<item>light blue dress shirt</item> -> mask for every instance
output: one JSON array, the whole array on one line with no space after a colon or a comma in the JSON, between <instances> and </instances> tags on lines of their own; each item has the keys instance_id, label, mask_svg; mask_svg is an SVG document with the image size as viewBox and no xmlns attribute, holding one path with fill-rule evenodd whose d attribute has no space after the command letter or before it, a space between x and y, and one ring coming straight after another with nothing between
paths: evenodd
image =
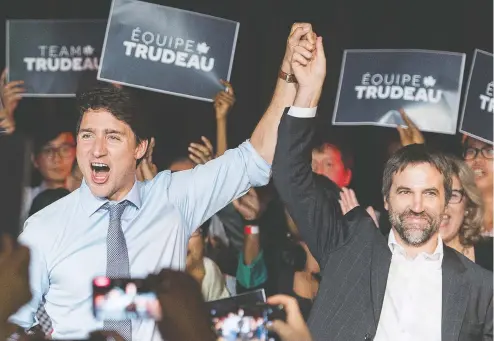
<instances>
[{"instance_id":1,"label":"light blue dress shirt","mask_svg":"<svg viewBox=\"0 0 494 341\"><path fill-rule=\"evenodd\" d=\"M188 239L192 232L206 220L233 200L243 195L252 187L267 185L271 171L270 166L247 141L204 165L200 165L191 170L173 173L166 171L160 172L152 181L136 182L125 199L131 202L122 215L122 226L128 247L131 277L144 278L150 273L155 273L164 268L185 269ZM53 322L54 332L52 338L86 338L89 332L103 328L103 322L95 320L92 313L92 281L94 277L106 274L107 247L106 242L109 219L108 210L100 209L108 200L94 196L84 181L80 188L34 215L27 220L19 241L31 248L30 280L33 300L11 317L11 321L25 328L29 328L35 324L35 313L43 296L46 300L46 310ZM153 321L137 321L132 321L133 340L162 340Z\"/></svg>"}]
</instances>

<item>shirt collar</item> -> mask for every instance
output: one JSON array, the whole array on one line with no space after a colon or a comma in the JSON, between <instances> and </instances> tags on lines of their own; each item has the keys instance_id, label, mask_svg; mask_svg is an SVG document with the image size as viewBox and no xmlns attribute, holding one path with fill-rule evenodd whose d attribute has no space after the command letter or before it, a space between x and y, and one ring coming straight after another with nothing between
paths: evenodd
<instances>
[{"instance_id":1,"label":"shirt collar","mask_svg":"<svg viewBox=\"0 0 494 341\"><path fill-rule=\"evenodd\" d=\"M425 252L420 253L416 258L421 258L428 261L439 261L439 266L441 266L444 253L444 250L442 238L438 234L438 243L436 248L432 254L429 254ZM393 255L399 254L407 258L406 252L404 248L397 242L394 230L392 229L389 234L388 241L388 245Z\"/></svg>"},{"instance_id":2,"label":"shirt collar","mask_svg":"<svg viewBox=\"0 0 494 341\"><path fill-rule=\"evenodd\" d=\"M91 191L84 179L83 179L81 184L80 191L81 204L86 211L89 216L90 216L100 209L105 203L110 201L106 198L101 198L94 195ZM134 185L129 192L120 202L126 200L130 202L138 209L140 209L141 205L140 186L138 181L135 181Z\"/></svg>"}]
</instances>

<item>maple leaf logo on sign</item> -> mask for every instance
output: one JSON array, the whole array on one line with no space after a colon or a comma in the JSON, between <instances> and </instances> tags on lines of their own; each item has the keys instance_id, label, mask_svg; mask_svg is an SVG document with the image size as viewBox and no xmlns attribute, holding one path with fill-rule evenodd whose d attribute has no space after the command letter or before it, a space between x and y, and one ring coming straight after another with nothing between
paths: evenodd
<instances>
[{"instance_id":1,"label":"maple leaf logo on sign","mask_svg":"<svg viewBox=\"0 0 494 341\"><path fill-rule=\"evenodd\" d=\"M205 42L201 42L203 43L198 43L196 49L198 53L203 54L207 54L210 48Z\"/></svg>"},{"instance_id":2,"label":"maple leaf logo on sign","mask_svg":"<svg viewBox=\"0 0 494 341\"><path fill-rule=\"evenodd\" d=\"M424 77L423 82L424 86L427 87L433 87L435 85L436 81L436 79L435 79L431 76L426 76L428 77Z\"/></svg>"},{"instance_id":3,"label":"maple leaf logo on sign","mask_svg":"<svg viewBox=\"0 0 494 341\"><path fill-rule=\"evenodd\" d=\"M179 67L192 68L206 72L210 72L214 67L215 59L211 57L206 56L211 48L205 41L196 43L194 40L177 37L165 36L148 31L142 32L137 26L132 32L130 39L122 42L125 47L125 55L130 57L149 60L153 62L160 62L164 64L172 64Z\"/></svg>"},{"instance_id":4,"label":"maple leaf logo on sign","mask_svg":"<svg viewBox=\"0 0 494 341\"><path fill-rule=\"evenodd\" d=\"M27 71L59 72L96 70L98 69L98 57L93 55L96 50L90 45L83 46L81 45L72 45L68 46L64 45L39 45L40 56L34 57L25 57L23 60L26 65Z\"/></svg>"},{"instance_id":5,"label":"maple leaf logo on sign","mask_svg":"<svg viewBox=\"0 0 494 341\"><path fill-rule=\"evenodd\" d=\"M93 46L87 45L83 47L83 51L84 55L89 56L93 54L94 50Z\"/></svg>"}]
</instances>

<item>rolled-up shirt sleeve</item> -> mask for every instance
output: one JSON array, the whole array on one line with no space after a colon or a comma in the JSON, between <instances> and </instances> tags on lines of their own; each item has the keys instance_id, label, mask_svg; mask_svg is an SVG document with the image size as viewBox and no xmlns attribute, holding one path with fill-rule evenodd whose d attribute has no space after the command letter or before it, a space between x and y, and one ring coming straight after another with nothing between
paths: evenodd
<instances>
[{"instance_id":1,"label":"rolled-up shirt sleeve","mask_svg":"<svg viewBox=\"0 0 494 341\"><path fill-rule=\"evenodd\" d=\"M189 234L205 221L232 201L243 195L252 187L264 186L268 183L271 175L271 167L255 150L250 141L246 141L236 148L227 151L221 156L203 165L198 165L193 170L172 173L168 189L169 198L174 202L180 210L189 228Z\"/></svg>"}]
</instances>

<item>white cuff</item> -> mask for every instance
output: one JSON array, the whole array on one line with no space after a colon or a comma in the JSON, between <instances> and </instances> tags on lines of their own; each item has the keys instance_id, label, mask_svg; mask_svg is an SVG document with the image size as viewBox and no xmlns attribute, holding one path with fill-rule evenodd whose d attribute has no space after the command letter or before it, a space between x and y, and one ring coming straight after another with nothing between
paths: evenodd
<instances>
[{"instance_id":1,"label":"white cuff","mask_svg":"<svg viewBox=\"0 0 494 341\"><path fill-rule=\"evenodd\" d=\"M303 108L291 106L287 114L294 117L303 118L312 118L316 117L317 107L309 108Z\"/></svg>"}]
</instances>

